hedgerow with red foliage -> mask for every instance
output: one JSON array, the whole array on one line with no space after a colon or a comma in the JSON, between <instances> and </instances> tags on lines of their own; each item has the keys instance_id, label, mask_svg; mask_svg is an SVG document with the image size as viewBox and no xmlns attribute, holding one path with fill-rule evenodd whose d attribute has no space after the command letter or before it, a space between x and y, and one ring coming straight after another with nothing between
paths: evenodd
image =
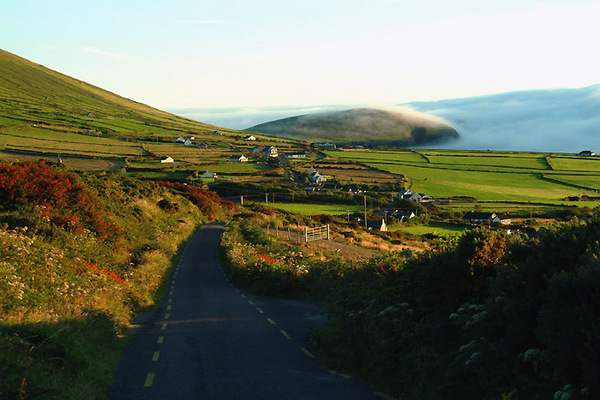
<instances>
[{"instance_id":1,"label":"hedgerow with red foliage","mask_svg":"<svg viewBox=\"0 0 600 400\"><path fill-rule=\"evenodd\" d=\"M0 162L0 207L9 210L25 206L42 217L72 233L81 234L87 229L95 234L102 241L118 242L123 230L104 219L102 213L103 208L97 197L92 194L73 174L56 169L42 161L34 162L8 164Z\"/></svg>"},{"instance_id":2,"label":"hedgerow with red foliage","mask_svg":"<svg viewBox=\"0 0 600 400\"><path fill-rule=\"evenodd\" d=\"M234 203L223 200L214 192L204 190L200 188L180 183L164 182L158 182L162 185L185 197L194 203L207 218L214 220L216 217L220 208L224 207L230 210L235 209Z\"/></svg>"}]
</instances>

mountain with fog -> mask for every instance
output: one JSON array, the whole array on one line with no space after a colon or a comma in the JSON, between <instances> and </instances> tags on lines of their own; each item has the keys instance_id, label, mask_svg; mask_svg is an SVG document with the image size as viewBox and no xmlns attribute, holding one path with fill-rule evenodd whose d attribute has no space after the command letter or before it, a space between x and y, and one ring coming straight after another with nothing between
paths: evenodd
<instances>
[{"instance_id":1,"label":"mountain with fog","mask_svg":"<svg viewBox=\"0 0 600 400\"><path fill-rule=\"evenodd\" d=\"M458 149L558 152L574 153L583 150L592 150L600 153L600 84L587 87L566 89L549 89L511 92L475 97L427 102L415 102L404 105L442 118L461 132L461 139L442 147Z\"/></svg>"},{"instance_id":2,"label":"mountain with fog","mask_svg":"<svg viewBox=\"0 0 600 400\"><path fill-rule=\"evenodd\" d=\"M366 108L310 114L286 118L260 124L246 129L252 132L307 141L326 141L341 144L360 144L370 146L381 145L408 146L450 142L460 137L456 130L436 118L410 110L396 109L391 110Z\"/></svg>"}]
</instances>

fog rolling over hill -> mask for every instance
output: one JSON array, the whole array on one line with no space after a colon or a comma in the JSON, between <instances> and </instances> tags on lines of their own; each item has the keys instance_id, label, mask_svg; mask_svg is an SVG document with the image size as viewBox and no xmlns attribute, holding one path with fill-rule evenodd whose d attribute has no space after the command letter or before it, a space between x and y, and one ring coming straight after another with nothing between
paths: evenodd
<instances>
[{"instance_id":1,"label":"fog rolling over hill","mask_svg":"<svg viewBox=\"0 0 600 400\"><path fill-rule=\"evenodd\" d=\"M442 143L459 138L458 132L437 118L409 110L395 109L382 109L361 108L349 110L324 112L286 118L253 126L245 130L253 132L277 136L310 141L331 141L336 143L376 145L415 145L437 143Z\"/></svg>"},{"instance_id":2,"label":"fog rolling over hill","mask_svg":"<svg viewBox=\"0 0 600 400\"><path fill-rule=\"evenodd\" d=\"M573 89L553 89L511 92L486 96L430 102L416 102L408 104L415 109L432 114L443 118L460 132L462 139L440 147L457 149L493 150L556 152L577 152L584 150L600 151L600 84L588 87Z\"/></svg>"}]
</instances>

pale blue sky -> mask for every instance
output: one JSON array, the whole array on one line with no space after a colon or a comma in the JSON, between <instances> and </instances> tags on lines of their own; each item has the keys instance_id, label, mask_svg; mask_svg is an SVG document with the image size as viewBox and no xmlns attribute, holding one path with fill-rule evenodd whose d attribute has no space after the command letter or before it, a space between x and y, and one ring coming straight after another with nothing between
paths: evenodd
<instances>
[{"instance_id":1,"label":"pale blue sky","mask_svg":"<svg viewBox=\"0 0 600 400\"><path fill-rule=\"evenodd\" d=\"M600 1L466 0L206 0L105 0L94 2L67 0L3 0L0 4L0 38L1 48L58 71L133 99L159 108L267 106L306 106L326 104L394 104L411 101L444 99L526 89L585 86L599 83L600 59L596 44L600 36Z\"/></svg>"}]
</instances>

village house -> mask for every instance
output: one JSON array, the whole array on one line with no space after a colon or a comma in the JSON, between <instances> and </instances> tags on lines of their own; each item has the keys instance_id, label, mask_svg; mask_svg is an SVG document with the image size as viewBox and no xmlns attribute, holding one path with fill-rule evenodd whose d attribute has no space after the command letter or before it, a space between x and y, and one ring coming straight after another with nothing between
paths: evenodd
<instances>
[{"instance_id":1,"label":"village house","mask_svg":"<svg viewBox=\"0 0 600 400\"><path fill-rule=\"evenodd\" d=\"M416 217L416 213L414 211L408 210L397 210L393 212L390 215L401 222L404 222L405 219L410 219Z\"/></svg>"},{"instance_id":2,"label":"village house","mask_svg":"<svg viewBox=\"0 0 600 400\"><path fill-rule=\"evenodd\" d=\"M248 158L243 155L233 155L229 158L228 162L247 162L248 160Z\"/></svg>"},{"instance_id":3,"label":"village house","mask_svg":"<svg viewBox=\"0 0 600 400\"><path fill-rule=\"evenodd\" d=\"M596 153L590 150L586 150L578 153L579 156L595 156L596 154Z\"/></svg>"},{"instance_id":4,"label":"village house","mask_svg":"<svg viewBox=\"0 0 600 400\"><path fill-rule=\"evenodd\" d=\"M204 179L209 178L217 178L217 174L213 172L211 172L207 170L207 171L200 175L199 177Z\"/></svg>"},{"instance_id":5,"label":"village house","mask_svg":"<svg viewBox=\"0 0 600 400\"><path fill-rule=\"evenodd\" d=\"M184 142L185 147L186 146L190 146L192 145L192 141L190 139L186 139Z\"/></svg>"},{"instance_id":6,"label":"village house","mask_svg":"<svg viewBox=\"0 0 600 400\"><path fill-rule=\"evenodd\" d=\"M479 224L486 224L493 225L491 224L510 225L512 222L510 217L504 215L500 216L495 213L491 212L476 212L472 211L466 213L462 220L468 223Z\"/></svg>"},{"instance_id":7,"label":"village house","mask_svg":"<svg viewBox=\"0 0 600 400\"><path fill-rule=\"evenodd\" d=\"M382 220L377 220L367 221L367 229L370 230L379 230L377 231L387 232L388 230L387 226L384 219L380 219Z\"/></svg>"},{"instance_id":8,"label":"village house","mask_svg":"<svg viewBox=\"0 0 600 400\"><path fill-rule=\"evenodd\" d=\"M163 163L173 163L174 161L174 159L172 157L168 156L163 156L165 157L161 157L160 162Z\"/></svg>"},{"instance_id":9,"label":"village house","mask_svg":"<svg viewBox=\"0 0 600 400\"><path fill-rule=\"evenodd\" d=\"M278 155L278 149L272 146L255 146L251 151L252 154L259 154L264 156L273 157L277 157Z\"/></svg>"},{"instance_id":10,"label":"village house","mask_svg":"<svg viewBox=\"0 0 600 400\"><path fill-rule=\"evenodd\" d=\"M244 136L243 140L248 141L255 141L256 139L257 138L251 135L249 135L245 137Z\"/></svg>"},{"instance_id":11,"label":"village house","mask_svg":"<svg viewBox=\"0 0 600 400\"><path fill-rule=\"evenodd\" d=\"M207 149L208 148L207 144L203 143L201 143L197 145L197 148L203 149Z\"/></svg>"},{"instance_id":12,"label":"village house","mask_svg":"<svg viewBox=\"0 0 600 400\"><path fill-rule=\"evenodd\" d=\"M406 200L410 200L417 203L422 204L428 203L433 201L434 199L430 196L424 193L421 193L413 192L409 190L402 190L395 196L397 197Z\"/></svg>"},{"instance_id":13,"label":"village house","mask_svg":"<svg viewBox=\"0 0 600 400\"><path fill-rule=\"evenodd\" d=\"M185 139L183 137L179 136L175 141L177 143L185 143Z\"/></svg>"},{"instance_id":14,"label":"village house","mask_svg":"<svg viewBox=\"0 0 600 400\"><path fill-rule=\"evenodd\" d=\"M283 155L288 158L295 158L293 159L302 158L306 158L306 153L304 152L291 152L287 153L284 153Z\"/></svg>"}]
</instances>

